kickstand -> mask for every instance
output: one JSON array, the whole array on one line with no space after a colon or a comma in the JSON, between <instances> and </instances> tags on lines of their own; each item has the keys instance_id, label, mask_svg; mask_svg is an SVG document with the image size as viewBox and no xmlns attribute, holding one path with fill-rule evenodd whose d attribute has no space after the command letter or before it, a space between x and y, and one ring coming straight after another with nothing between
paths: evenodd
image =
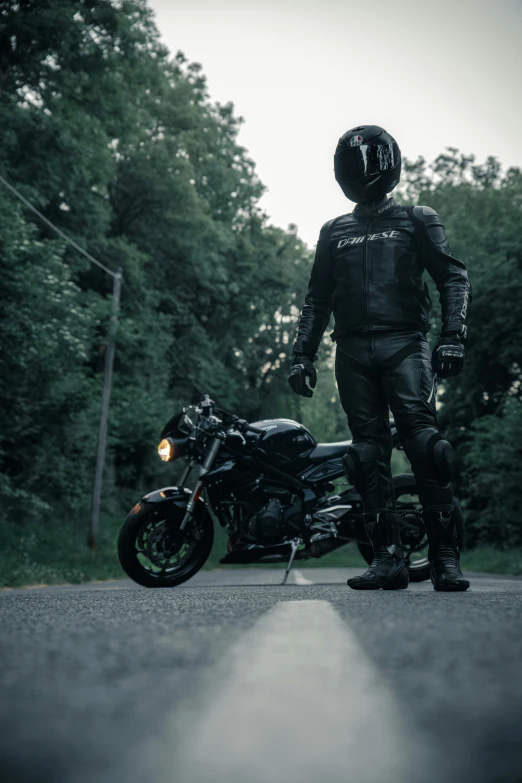
<instances>
[{"instance_id":1,"label":"kickstand","mask_svg":"<svg viewBox=\"0 0 522 783\"><path fill-rule=\"evenodd\" d=\"M285 573L282 581L281 586L285 585L295 557L298 548L300 543L300 539L292 539L291 544L291 551L289 559Z\"/></svg>"}]
</instances>

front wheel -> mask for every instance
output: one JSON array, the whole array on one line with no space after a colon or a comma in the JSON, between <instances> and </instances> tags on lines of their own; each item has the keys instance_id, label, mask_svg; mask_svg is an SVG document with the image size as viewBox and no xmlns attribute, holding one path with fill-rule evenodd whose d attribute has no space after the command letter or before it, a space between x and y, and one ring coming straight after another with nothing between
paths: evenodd
<instances>
[{"instance_id":1,"label":"front wheel","mask_svg":"<svg viewBox=\"0 0 522 783\"><path fill-rule=\"evenodd\" d=\"M118 556L123 569L132 580L143 586L155 588L176 586L188 580L200 570L206 561L212 549L214 538L214 532L212 520L205 508L198 509L197 516L190 522L185 531L179 531L185 512L185 503L148 503L142 500L128 515L121 529L118 541Z\"/></svg>"}]
</instances>

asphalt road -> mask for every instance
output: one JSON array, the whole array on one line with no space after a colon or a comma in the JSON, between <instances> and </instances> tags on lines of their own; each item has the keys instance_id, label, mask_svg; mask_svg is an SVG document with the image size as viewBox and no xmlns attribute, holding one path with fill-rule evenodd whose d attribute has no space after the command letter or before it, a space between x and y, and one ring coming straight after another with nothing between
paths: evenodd
<instances>
[{"instance_id":1,"label":"asphalt road","mask_svg":"<svg viewBox=\"0 0 522 783\"><path fill-rule=\"evenodd\" d=\"M463 594L436 594L428 583L414 584L407 591L370 593L349 591L344 581L354 570L303 569L292 571L287 587L277 586L283 572L271 569L204 572L187 585L173 590L144 590L124 581L95 585L0 592L0 778L3 783L255 783L441 783L518 783L522 778L522 579L473 577L471 590Z\"/></svg>"}]
</instances>

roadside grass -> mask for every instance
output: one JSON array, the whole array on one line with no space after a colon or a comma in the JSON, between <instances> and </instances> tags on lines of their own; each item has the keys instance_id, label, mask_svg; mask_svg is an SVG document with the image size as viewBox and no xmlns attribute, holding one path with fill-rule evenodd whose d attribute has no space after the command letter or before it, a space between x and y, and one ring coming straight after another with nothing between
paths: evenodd
<instances>
[{"instance_id":1,"label":"roadside grass","mask_svg":"<svg viewBox=\"0 0 522 783\"><path fill-rule=\"evenodd\" d=\"M474 549L462 552L461 561L463 569L470 571L499 574L522 575L522 548L518 548L506 551L497 549L491 546L481 546Z\"/></svg>"},{"instance_id":2,"label":"roadside grass","mask_svg":"<svg viewBox=\"0 0 522 783\"><path fill-rule=\"evenodd\" d=\"M79 584L93 581L124 578L124 574L116 557L116 540L122 519L102 516L96 549L93 553L87 546L87 527L70 522L65 524L47 520L40 525L33 523L18 525L4 522L0 524L0 587L11 587L58 584Z\"/></svg>"},{"instance_id":3,"label":"roadside grass","mask_svg":"<svg viewBox=\"0 0 522 783\"><path fill-rule=\"evenodd\" d=\"M66 524L50 521L37 525L33 523L22 526L0 522L0 587L12 587L59 584L78 584L95 581L125 578L116 556L116 542L122 517L102 517L96 550L92 552L87 548L85 526L72 521ZM465 570L501 574L522 575L522 547L504 552L488 545L462 552L462 565ZM355 544L349 544L322 558L296 562L295 568L330 568L364 567L365 563ZM218 562L226 552L227 533L217 526L213 550L205 566L205 570L244 567L223 565ZM259 564L252 567L285 568L284 564L270 565Z\"/></svg>"}]
</instances>

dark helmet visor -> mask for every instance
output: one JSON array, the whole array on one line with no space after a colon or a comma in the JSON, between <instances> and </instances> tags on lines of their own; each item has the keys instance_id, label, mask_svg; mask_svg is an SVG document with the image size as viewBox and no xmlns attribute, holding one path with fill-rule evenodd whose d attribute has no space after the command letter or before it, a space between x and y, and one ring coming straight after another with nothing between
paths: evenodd
<instances>
[{"instance_id":1,"label":"dark helmet visor","mask_svg":"<svg viewBox=\"0 0 522 783\"><path fill-rule=\"evenodd\" d=\"M336 181L346 183L381 174L397 166L400 162L400 153L397 144L377 144L363 145L355 147L346 147L334 155L334 165Z\"/></svg>"}]
</instances>

